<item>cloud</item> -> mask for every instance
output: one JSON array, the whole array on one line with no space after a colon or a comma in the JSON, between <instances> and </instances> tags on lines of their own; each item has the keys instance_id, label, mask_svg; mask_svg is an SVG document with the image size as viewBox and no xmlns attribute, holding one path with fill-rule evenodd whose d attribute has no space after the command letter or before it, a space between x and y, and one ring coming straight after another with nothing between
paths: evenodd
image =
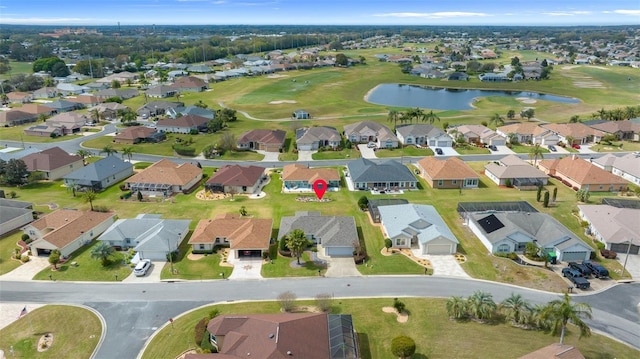
<instances>
[{"instance_id":1,"label":"cloud","mask_svg":"<svg viewBox=\"0 0 640 359\"><path fill-rule=\"evenodd\" d=\"M636 16L640 16L640 10L624 10L620 9L622 10L614 10L613 12L617 14L628 15Z\"/></svg>"},{"instance_id":2,"label":"cloud","mask_svg":"<svg viewBox=\"0 0 640 359\"><path fill-rule=\"evenodd\" d=\"M96 19L92 18L37 18L34 17L30 18L2 18L3 23L10 24L27 24L40 25L63 24L73 23L76 24L87 24L96 23L101 20Z\"/></svg>"},{"instance_id":3,"label":"cloud","mask_svg":"<svg viewBox=\"0 0 640 359\"><path fill-rule=\"evenodd\" d=\"M542 13L545 15L554 16L565 16L584 15L588 15L593 13L590 11L557 11L555 12L546 12Z\"/></svg>"},{"instance_id":4,"label":"cloud","mask_svg":"<svg viewBox=\"0 0 640 359\"><path fill-rule=\"evenodd\" d=\"M375 14L372 16L381 17L388 17L411 18L442 18L465 17L480 17L491 16L485 13L467 12L444 12L424 13L420 13L405 12L401 13L391 13Z\"/></svg>"}]
</instances>

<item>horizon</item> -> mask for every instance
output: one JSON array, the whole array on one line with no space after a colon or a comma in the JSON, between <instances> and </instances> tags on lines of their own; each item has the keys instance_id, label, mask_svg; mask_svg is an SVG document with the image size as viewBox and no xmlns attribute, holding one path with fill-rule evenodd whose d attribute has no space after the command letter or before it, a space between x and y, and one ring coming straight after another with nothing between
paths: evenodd
<instances>
[{"instance_id":1,"label":"horizon","mask_svg":"<svg viewBox=\"0 0 640 359\"><path fill-rule=\"evenodd\" d=\"M27 3L21 0L3 0L0 10L0 25L51 26L134 26L158 25L163 26L206 26L225 25L248 26L475 26L611 26L640 25L640 6L629 0L591 1L564 0L560 4L553 0L541 0L524 5L518 1L496 0L490 3L484 3L472 0L460 0L453 5L415 0L400 0L393 2L382 0L370 0L365 4L343 2L339 0L325 0L309 3L292 0L113 0L105 7L90 1L69 0L62 3L56 3L46 0L34 0Z\"/></svg>"}]
</instances>

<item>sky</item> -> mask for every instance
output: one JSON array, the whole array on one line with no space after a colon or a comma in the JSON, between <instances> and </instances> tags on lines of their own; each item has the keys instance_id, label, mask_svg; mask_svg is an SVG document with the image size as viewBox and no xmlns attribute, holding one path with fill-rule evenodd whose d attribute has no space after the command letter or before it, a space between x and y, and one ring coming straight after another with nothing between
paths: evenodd
<instances>
[{"instance_id":1,"label":"sky","mask_svg":"<svg viewBox=\"0 0 640 359\"><path fill-rule=\"evenodd\" d=\"M106 25L141 25L155 24L184 25L421 25L640 25L640 0L101 0L0 0L0 24L53 25L77 26Z\"/></svg>"}]
</instances>

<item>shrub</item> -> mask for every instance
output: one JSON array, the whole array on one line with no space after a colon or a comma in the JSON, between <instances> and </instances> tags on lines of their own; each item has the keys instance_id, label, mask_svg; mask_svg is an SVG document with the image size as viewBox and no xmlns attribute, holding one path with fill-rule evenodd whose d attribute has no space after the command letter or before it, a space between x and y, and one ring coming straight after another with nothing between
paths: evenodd
<instances>
[{"instance_id":1,"label":"shrub","mask_svg":"<svg viewBox=\"0 0 640 359\"><path fill-rule=\"evenodd\" d=\"M201 345L202 342L204 337L207 330L208 319L206 318L202 318L196 325L194 329L194 340L196 344L197 345Z\"/></svg>"},{"instance_id":2,"label":"shrub","mask_svg":"<svg viewBox=\"0 0 640 359\"><path fill-rule=\"evenodd\" d=\"M597 243L596 241L596 245L599 250L605 249L605 244L602 242L598 241Z\"/></svg>"},{"instance_id":3,"label":"shrub","mask_svg":"<svg viewBox=\"0 0 640 359\"><path fill-rule=\"evenodd\" d=\"M297 297L294 293L290 291L288 291L281 293L277 298L281 308L283 311L288 312L292 310L294 306L294 303L297 298Z\"/></svg>"},{"instance_id":4,"label":"shrub","mask_svg":"<svg viewBox=\"0 0 640 359\"><path fill-rule=\"evenodd\" d=\"M269 247L269 259L273 259L272 260L277 258L277 254L278 246L277 244L271 244Z\"/></svg>"},{"instance_id":5,"label":"shrub","mask_svg":"<svg viewBox=\"0 0 640 359\"><path fill-rule=\"evenodd\" d=\"M28 256L22 256L20 260L21 260L22 263L25 263L30 261L30 257Z\"/></svg>"},{"instance_id":6,"label":"shrub","mask_svg":"<svg viewBox=\"0 0 640 359\"><path fill-rule=\"evenodd\" d=\"M101 205L94 205L94 212L100 212L104 213L109 212L109 208L108 210L107 206Z\"/></svg>"},{"instance_id":7,"label":"shrub","mask_svg":"<svg viewBox=\"0 0 640 359\"><path fill-rule=\"evenodd\" d=\"M368 202L369 202L367 197L365 196L361 196L358 201L358 205L361 210L365 210L368 206Z\"/></svg>"},{"instance_id":8,"label":"shrub","mask_svg":"<svg viewBox=\"0 0 640 359\"><path fill-rule=\"evenodd\" d=\"M200 348L204 351L202 352L208 351L206 352L210 353L216 348L211 344L210 340L210 333L206 329L204 333L203 332L203 337L200 343Z\"/></svg>"},{"instance_id":9,"label":"shrub","mask_svg":"<svg viewBox=\"0 0 640 359\"><path fill-rule=\"evenodd\" d=\"M321 293L323 294L319 294L315 297L316 305L321 311L325 312L329 312L331 308L331 301L332 297L331 294L327 293Z\"/></svg>"},{"instance_id":10,"label":"shrub","mask_svg":"<svg viewBox=\"0 0 640 359\"><path fill-rule=\"evenodd\" d=\"M220 310L216 308L215 308L210 311L209 311L208 315L208 319L210 320L220 315Z\"/></svg>"},{"instance_id":11,"label":"shrub","mask_svg":"<svg viewBox=\"0 0 640 359\"><path fill-rule=\"evenodd\" d=\"M29 243L27 242L30 238L30 236L28 234L24 233L23 235L22 233L21 240L24 241L25 243Z\"/></svg>"},{"instance_id":12,"label":"shrub","mask_svg":"<svg viewBox=\"0 0 640 359\"><path fill-rule=\"evenodd\" d=\"M416 349L415 341L411 338L406 336L399 336L392 339L391 346L391 350L394 356L401 358L406 358L410 357L415 353Z\"/></svg>"},{"instance_id":13,"label":"shrub","mask_svg":"<svg viewBox=\"0 0 640 359\"><path fill-rule=\"evenodd\" d=\"M400 313L404 312L406 307L405 303L402 302L396 298L394 298L393 306L396 310L399 314Z\"/></svg>"},{"instance_id":14,"label":"shrub","mask_svg":"<svg viewBox=\"0 0 640 359\"><path fill-rule=\"evenodd\" d=\"M515 252L511 252L507 254L507 258L512 260L516 260L518 257L518 256Z\"/></svg>"},{"instance_id":15,"label":"shrub","mask_svg":"<svg viewBox=\"0 0 640 359\"><path fill-rule=\"evenodd\" d=\"M186 156L195 156L195 149L191 147L178 144L174 144L172 147L175 152L179 155Z\"/></svg>"}]
</instances>

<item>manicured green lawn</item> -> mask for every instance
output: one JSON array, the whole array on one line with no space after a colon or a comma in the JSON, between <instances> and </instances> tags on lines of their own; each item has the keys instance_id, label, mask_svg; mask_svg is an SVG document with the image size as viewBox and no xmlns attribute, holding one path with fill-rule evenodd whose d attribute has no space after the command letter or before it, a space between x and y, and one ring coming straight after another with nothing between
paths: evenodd
<instances>
[{"instance_id":1,"label":"manicured green lawn","mask_svg":"<svg viewBox=\"0 0 640 359\"><path fill-rule=\"evenodd\" d=\"M28 75L33 73L33 64L30 62L22 62L10 61L8 65L12 68L8 73L0 74L0 79L9 79L11 76L19 74L24 74Z\"/></svg>"},{"instance_id":2,"label":"manicured green lawn","mask_svg":"<svg viewBox=\"0 0 640 359\"><path fill-rule=\"evenodd\" d=\"M53 359L62 358L90 358L99 342L103 328L99 319L93 312L80 307L61 305L48 305L28 312L28 314L4 328L0 332L0 348L4 350L5 358L49 358ZM37 345L40 338L47 333L53 333L53 342L51 347L43 352L37 352ZM14 355L9 352L10 347L13 347Z\"/></svg>"},{"instance_id":3,"label":"manicured green lawn","mask_svg":"<svg viewBox=\"0 0 640 359\"><path fill-rule=\"evenodd\" d=\"M617 152L640 151L640 142L622 141L614 142L610 144L599 144L591 146L591 150L598 152Z\"/></svg>"},{"instance_id":4,"label":"manicured green lawn","mask_svg":"<svg viewBox=\"0 0 640 359\"><path fill-rule=\"evenodd\" d=\"M77 135L68 135L54 138L48 137L36 136L32 136L24 134L24 130L29 127L36 125L38 123L31 123L23 125L10 127L0 127L0 138L5 139L11 139L14 141L25 141L27 148L29 142L38 143L51 143L64 141L76 138L79 136Z\"/></svg>"},{"instance_id":5,"label":"manicured green lawn","mask_svg":"<svg viewBox=\"0 0 640 359\"><path fill-rule=\"evenodd\" d=\"M51 275L53 280L68 281L115 281L117 275L117 280L121 280L130 275L132 271L130 267L124 263L124 254L121 252L116 252L110 259L110 263L104 268L99 260L91 258L91 249L99 244L97 240L73 253L67 262L58 266L58 270L54 271L50 267L38 273L33 279L40 280L49 280ZM70 265L72 262L76 262L77 266Z\"/></svg>"},{"instance_id":6,"label":"manicured green lawn","mask_svg":"<svg viewBox=\"0 0 640 359\"><path fill-rule=\"evenodd\" d=\"M189 259L188 257L192 250L192 246L188 244L188 240L191 236L191 232L180 245L179 256L173 264L175 274L171 274L171 263L169 262L162 268L161 279L179 279L192 280L215 279L222 279L221 273L224 273L224 278L228 278L234 267L220 265L221 259L220 254L211 254L199 256L199 259Z\"/></svg>"},{"instance_id":7,"label":"manicured green lawn","mask_svg":"<svg viewBox=\"0 0 640 359\"><path fill-rule=\"evenodd\" d=\"M466 322L450 321L445 308L446 299L400 298L410 315L407 323L398 323L395 315L381 312L383 307L392 305L392 298L380 298L376 299L334 299L331 306L333 314L351 314L358 339L363 359L394 359L390 347L391 339L399 335L407 335L416 341L416 353L412 358L488 358L518 357L558 341L558 337L539 331L529 331L513 327L507 324L484 324L472 321ZM206 317L212 308L217 308L221 315L273 313L280 313L278 302L247 302L249 303L226 304L200 308L175 319L172 325L159 330L149 344L142 356L143 359L160 358L173 358L182 352L196 347L193 341L193 332L195 325L201 318ZM640 352L615 340L595 333L589 338L578 339L579 331L570 325L565 342L578 348L587 359L617 358L636 358ZM314 305L313 301L298 301L298 305ZM310 290L309 296L321 295Z\"/></svg>"},{"instance_id":8,"label":"manicured green lawn","mask_svg":"<svg viewBox=\"0 0 640 359\"><path fill-rule=\"evenodd\" d=\"M512 144L510 149L516 153L524 153L528 154L531 153L532 146L520 144L514 145ZM543 154L550 153L550 151L545 147L540 146L540 149Z\"/></svg>"},{"instance_id":9,"label":"manicured green lawn","mask_svg":"<svg viewBox=\"0 0 640 359\"><path fill-rule=\"evenodd\" d=\"M308 252L305 252L301 258L301 265L297 266L297 261L295 257L287 257L279 255L276 259L271 262L263 264L261 273L263 277L269 278L280 277L289 277L318 276L318 272L319 268L324 274L326 268L317 265L312 261Z\"/></svg>"},{"instance_id":10,"label":"manicured green lawn","mask_svg":"<svg viewBox=\"0 0 640 359\"><path fill-rule=\"evenodd\" d=\"M20 266L21 262L17 260L11 259L15 249L20 247L16 245L21 238L23 232L19 230L16 230L4 235L0 240L0 275L7 273Z\"/></svg>"},{"instance_id":11,"label":"manicured green lawn","mask_svg":"<svg viewBox=\"0 0 640 359\"><path fill-rule=\"evenodd\" d=\"M491 152L488 148L484 148L468 145L463 145L461 146L457 146L455 147L455 151L462 155L477 154L490 154Z\"/></svg>"},{"instance_id":12,"label":"manicured green lawn","mask_svg":"<svg viewBox=\"0 0 640 359\"><path fill-rule=\"evenodd\" d=\"M360 158L360 152L355 149L344 149L340 151L333 151L331 150L318 152L313 154L312 157L315 160L332 160L341 159Z\"/></svg>"}]
</instances>

